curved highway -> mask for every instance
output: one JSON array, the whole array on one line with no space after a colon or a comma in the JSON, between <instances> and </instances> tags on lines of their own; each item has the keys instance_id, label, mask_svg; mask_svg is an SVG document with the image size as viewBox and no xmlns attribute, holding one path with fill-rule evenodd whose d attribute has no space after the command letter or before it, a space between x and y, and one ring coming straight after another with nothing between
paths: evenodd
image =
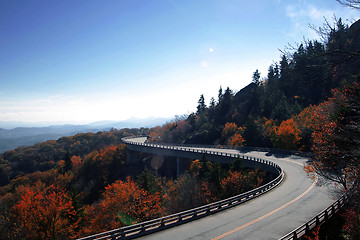
<instances>
[{"instance_id":1,"label":"curved highway","mask_svg":"<svg viewBox=\"0 0 360 240\"><path fill-rule=\"evenodd\" d=\"M279 156L270 155L265 152L254 152L246 152L244 155L261 158L272 161L281 166L285 173L285 180L275 189L261 196L243 204L204 218L142 237L141 239L162 239L166 240L171 239L233 239L278 239L285 235L312 218L335 201L334 196L335 187L332 185L320 185L317 180L309 178L303 169L303 165L306 163L307 159L302 157L294 156ZM231 149L202 148L200 149L231 153L239 153L239 151ZM144 142L146 138L137 138L130 141Z\"/></svg>"}]
</instances>

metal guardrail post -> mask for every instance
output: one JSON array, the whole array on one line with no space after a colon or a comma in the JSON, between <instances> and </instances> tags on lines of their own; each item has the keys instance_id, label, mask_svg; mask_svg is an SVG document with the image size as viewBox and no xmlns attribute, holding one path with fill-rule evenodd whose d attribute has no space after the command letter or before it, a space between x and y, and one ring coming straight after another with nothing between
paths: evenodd
<instances>
[{"instance_id":1,"label":"metal guardrail post","mask_svg":"<svg viewBox=\"0 0 360 240\"><path fill-rule=\"evenodd\" d=\"M316 217L316 226L319 226L320 224L320 220L318 214Z\"/></svg>"},{"instance_id":2,"label":"metal guardrail post","mask_svg":"<svg viewBox=\"0 0 360 240\"><path fill-rule=\"evenodd\" d=\"M295 240L299 239L297 237L297 234L295 230L293 233L293 239Z\"/></svg>"},{"instance_id":3,"label":"metal guardrail post","mask_svg":"<svg viewBox=\"0 0 360 240\"><path fill-rule=\"evenodd\" d=\"M305 234L308 234L310 231L309 223L306 223L305 230Z\"/></svg>"},{"instance_id":4,"label":"metal guardrail post","mask_svg":"<svg viewBox=\"0 0 360 240\"><path fill-rule=\"evenodd\" d=\"M325 210L325 216L324 221L327 221L329 217L328 212L329 211Z\"/></svg>"}]
</instances>

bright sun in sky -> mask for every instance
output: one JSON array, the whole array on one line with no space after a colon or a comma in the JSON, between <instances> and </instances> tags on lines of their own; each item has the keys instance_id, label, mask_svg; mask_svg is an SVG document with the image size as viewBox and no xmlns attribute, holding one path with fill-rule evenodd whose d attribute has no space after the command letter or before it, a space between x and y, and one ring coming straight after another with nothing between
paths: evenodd
<instances>
[{"instance_id":1,"label":"bright sun in sky","mask_svg":"<svg viewBox=\"0 0 360 240\"><path fill-rule=\"evenodd\" d=\"M257 69L261 72L261 77L266 77L269 65L280 60L280 49L284 49L288 43L295 45L304 39L313 39L318 37L308 26L312 24L321 27L325 18L331 20L334 15L347 19L349 24L359 18L359 12L343 7L334 0L296 0L292 1L274 0L242 1L235 0L161 1L154 0L144 1L137 0L81 1L66 0L62 1L18 1L2 0L0 4L0 53L0 122L8 121L66 123L93 122L103 120L123 120L133 117L144 118L152 116L157 117L169 117L195 112L198 99L202 93L208 105L211 97L216 97L220 85L224 90L227 86L236 91L241 89L250 83L253 72Z\"/></svg>"}]
</instances>

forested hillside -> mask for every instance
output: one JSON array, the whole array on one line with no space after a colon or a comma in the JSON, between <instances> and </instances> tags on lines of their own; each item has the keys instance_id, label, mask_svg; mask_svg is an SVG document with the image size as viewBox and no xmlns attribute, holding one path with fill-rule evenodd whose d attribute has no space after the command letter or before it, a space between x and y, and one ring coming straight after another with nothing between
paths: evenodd
<instances>
[{"instance_id":1,"label":"forested hillside","mask_svg":"<svg viewBox=\"0 0 360 240\"><path fill-rule=\"evenodd\" d=\"M124 129L105 132L103 132L78 134L70 137L63 137L56 140L51 140L28 147L20 147L10 151L5 152L0 158L0 185L2 186L7 184L14 178L38 171L47 171L57 166L60 161L65 161L70 156L76 156L83 157L92 152L113 145L119 145L121 142L121 138L125 136L142 134L146 133L146 129Z\"/></svg>"},{"instance_id":2,"label":"forested hillside","mask_svg":"<svg viewBox=\"0 0 360 240\"><path fill-rule=\"evenodd\" d=\"M316 40L309 40L305 41L295 48L284 52L280 61L270 65L266 76L262 77L258 70L253 73L252 83L238 92L233 92L229 87L224 90L220 87L217 99L212 98L207 106L203 95L201 95L198 104L197 111L188 116L153 130L151 134L153 141L158 141L180 143L194 143L223 144L239 146L260 146L310 151L311 147L311 124L317 119L313 119L315 106L331 97L331 89L337 88L353 83L360 72L359 47L360 37L360 20L348 28L339 18L334 26L327 25L318 32L326 37L323 42Z\"/></svg>"}]
</instances>

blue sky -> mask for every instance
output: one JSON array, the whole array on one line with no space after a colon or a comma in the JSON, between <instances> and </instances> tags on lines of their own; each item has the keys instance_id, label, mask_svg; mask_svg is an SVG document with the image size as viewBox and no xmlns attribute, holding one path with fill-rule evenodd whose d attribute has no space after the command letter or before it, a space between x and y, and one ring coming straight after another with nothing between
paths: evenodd
<instances>
[{"instance_id":1,"label":"blue sky","mask_svg":"<svg viewBox=\"0 0 360 240\"><path fill-rule=\"evenodd\" d=\"M349 23L359 19L360 12L343 7L334 0L320 0L316 1L300 0L260 0L256 1L218 0L194 1L166 0L66 1L33 1L0 0L0 121L46 122L57 123L83 123L104 120L121 120L133 117L143 118L152 116L159 117L169 117L189 113L195 110L200 94L204 94L207 104L212 96L216 97L219 86L239 90L251 82L252 73L257 69L266 77L268 65L280 59L279 49L284 49L288 43L295 45L304 38L313 39L318 36L307 25L322 26L325 17L330 20L334 14Z\"/></svg>"}]
</instances>

